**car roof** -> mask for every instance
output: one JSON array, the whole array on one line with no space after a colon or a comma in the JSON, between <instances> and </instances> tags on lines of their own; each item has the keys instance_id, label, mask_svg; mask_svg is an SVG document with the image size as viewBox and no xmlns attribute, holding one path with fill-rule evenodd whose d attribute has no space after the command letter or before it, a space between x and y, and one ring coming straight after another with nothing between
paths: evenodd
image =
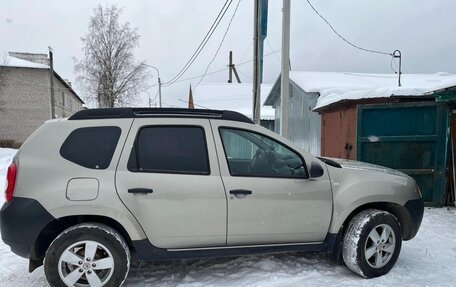
<instances>
[{"instance_id":1,"label":"car roof","mask_svg":"<svg viewBox=\"0 0 456 287\"><path fill-rule=\"evenodd\" d=\"M70 117L69 120L91 120L102 119L135 118L160 117L177 118L197 118L218 119L235 121L254 124L252 120L246 116L240 113L234 111L224 110L197 109L175 108L98 108L96 109L87 109L77 112Z\"/></svg>"}]
</instances>

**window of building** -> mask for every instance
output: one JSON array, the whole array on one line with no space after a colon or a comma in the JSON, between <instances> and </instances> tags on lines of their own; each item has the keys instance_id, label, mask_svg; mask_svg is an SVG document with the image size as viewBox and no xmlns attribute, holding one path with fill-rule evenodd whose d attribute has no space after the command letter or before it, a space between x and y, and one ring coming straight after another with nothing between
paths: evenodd
<instances>
[{"instance_id":1,"label":"window of building","mask_svg":"<svg viewBox=\"0 0 456 287\"><path fill-rule=\"evenodd\" d=\"M128 167L130 171L173 173L195 174L210 175L209 161L205 135L203 127L189 126L154 126L152 127L146 127L141 129L136 140L136 143L129 161Z\"/></svg>"},{"instance_id":2,"label":"window of building","mask_svg":"<svg viewBox=\"0 0 456 287\"><path fill-rule=\"evenodd\" d=\"M264 135L249 131L229 128L220 128L220 132L230 172L234 176L252 176L275 177L292 177L307 178L308 176L304 161L300 155L286 146Z\"/></svg>"},{"instance_id":3,"label":"window of building","mask_svg":"<svg viewBox=\"0 0 456 287\"><path fill-rule=\"evenodd\" d=\"M72 162L81 166L93 169L105 169L109 166L116 147L122 130L119 127L111 126L106 127L90 127L77 129L70 133L70 134L64 142L60 149L60 153L62 157Z\"/></svg>"}]
</instances>

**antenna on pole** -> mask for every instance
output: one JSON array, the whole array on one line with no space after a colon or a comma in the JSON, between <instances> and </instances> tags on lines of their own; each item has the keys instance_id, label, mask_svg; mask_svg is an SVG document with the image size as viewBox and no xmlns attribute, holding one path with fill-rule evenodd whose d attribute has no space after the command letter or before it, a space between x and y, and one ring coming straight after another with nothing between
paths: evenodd
<instances>
[{"instance_id":1,"label":"antenna on pole","mask_svg":"<svg viewBox=\"0 0 456 287\"><path fill-rule=\"evenodd\" d=\"M396 73L398 74L398 86L401 87L401 76L402 72L401 67L401 54L400 50L395 50L392 55L394 57L392 58L397 58L399 59L399 63L398 70Z\"/></svg>"},{"instance_id":2,"label":"antenna on pole","mask_svg":"<svg viewBox=\"0 0 456 287\"><path fill-rule=\"evenodd\" d=\"M228 83L232 83L232 75L234 71L234 74L238 83L241 83L240 78L238 74L234 63L233 62L232 50L231 52L230 50L229 55L229 66L228 64L229 70L229 78Z\"/></svg>"}]
</instances>

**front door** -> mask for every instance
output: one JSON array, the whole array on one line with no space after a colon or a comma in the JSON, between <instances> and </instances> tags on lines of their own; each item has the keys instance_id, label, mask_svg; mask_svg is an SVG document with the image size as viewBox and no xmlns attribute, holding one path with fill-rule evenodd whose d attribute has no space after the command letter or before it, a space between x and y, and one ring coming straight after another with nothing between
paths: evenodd
<instances>
[{"instance_id":1,"label":"front door","mask_svg":"<svg viewBox=\"0 0 456 287\"><path fill-rule=\"evenodd\" d=\"M184 125L180 119L166 118L144 118L134 120L116 174L116 185L118 194L123 202L138 220L145 232L149 240L154 246L162 248L183 248L217 246L222 246L226 244L226 198L219 171L214 142L208 119L186 119Z\"/></svg>"},{"instance_id":2,"label":"front door","mask_svg":"<svg viewBox=\"0 0 456 287\"><path fill-rule=\"evenodd\" d=\"M317 179L309 179L308 172L311 160L316 158L304 153L298 153L295 146L290 142L283 144L277 134L260 127L249 124L237 123L230 123L230 127L223 126L226 122L215 120L211 120L219 158L220 168L228 199L228 230L227 241L228 245L272 244L289 243L299 243L322 242L327 234L332 213L332 193L327 172Z\"/></svg>"}]
</instances>

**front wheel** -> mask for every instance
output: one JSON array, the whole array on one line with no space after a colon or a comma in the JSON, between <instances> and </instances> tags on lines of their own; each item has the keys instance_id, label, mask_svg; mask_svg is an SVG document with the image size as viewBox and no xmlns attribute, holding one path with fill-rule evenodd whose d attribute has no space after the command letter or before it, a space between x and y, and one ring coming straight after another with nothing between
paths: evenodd
<instances>
[{"instance_id":1,"label":"front wheel","mask_svg":"<svg viewBox=\"0 0 456 287\"><path fill-rule=\"evenodd\" d=\"M347 267L354 272L366 278L371 278L381 276L389 272L397 260L401 249L402 239L400 226L396 217L387 212L373 209L369 209L361 212L353 217L344 236L342 251L343 259Z\"/></svg>"},{"instance_id":2,"label":"front wheel","mask_svg":"<svg viewBox=\"0 0 456 287\"><path fill-rule=\"evenodd\" d=\"M74 226L63 231L51 244L46 254L44 262L44 268L46 277L50 285L54 287L75 286L79 287L110 286L121 286L125 280L129 271L130 257L129 248L119 233L110 227L102 224L94 223L87 223Z\"/></svg>"}]
</instances>

